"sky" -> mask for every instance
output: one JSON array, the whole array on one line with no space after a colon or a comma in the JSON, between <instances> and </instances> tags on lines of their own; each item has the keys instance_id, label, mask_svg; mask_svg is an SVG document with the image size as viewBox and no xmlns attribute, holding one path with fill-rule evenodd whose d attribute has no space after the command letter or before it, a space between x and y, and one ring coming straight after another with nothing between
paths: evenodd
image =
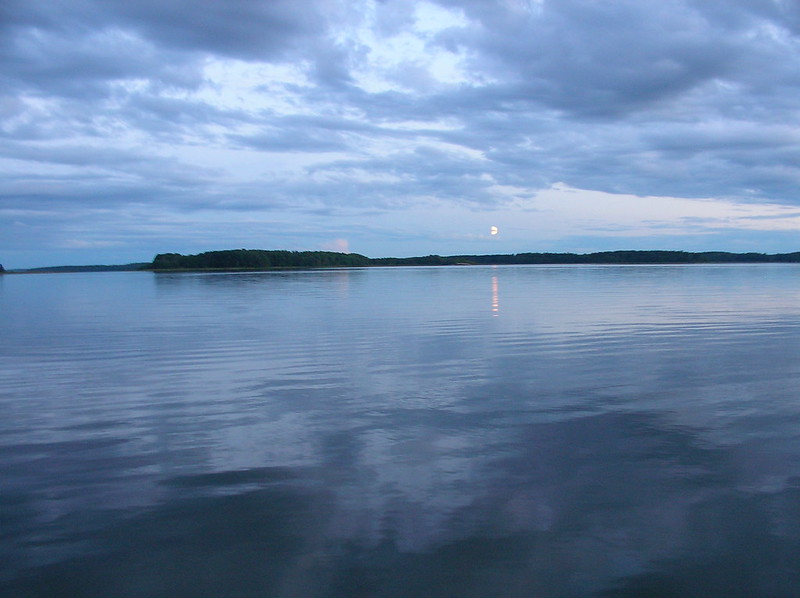
<instances>
[{"instance_id":1,"label":"sky","mask_svg":"<svg viewBox=\"0 0 800 598\"><path fill-rule=\"evenodd\" d=\"M800 251L800 3L792 0L5 0L0 3L0 261L6 268L150 261L159 252L191 253L236 248L350 251L372 257L630 249L715 250L777 253Z\"/></svg>"}]
</instances>

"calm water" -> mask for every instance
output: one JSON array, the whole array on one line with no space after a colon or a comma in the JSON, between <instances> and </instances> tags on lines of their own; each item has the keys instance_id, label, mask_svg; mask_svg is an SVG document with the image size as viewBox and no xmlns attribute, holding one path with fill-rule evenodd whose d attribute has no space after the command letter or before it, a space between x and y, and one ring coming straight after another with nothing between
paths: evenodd
<instances>
[{"instance_id":1,"label":"calm water","mask_svg":"<svg viewBox=\"0 0 800 598\"><path fill-rule=\"evenodd\" d=\"M376 269L277 273L8 275L0 278L0 595L4 597L297 597L798 596L800 580L800 267L789 265L718 266L480 267Z\"/></svg>"}]
</instances>

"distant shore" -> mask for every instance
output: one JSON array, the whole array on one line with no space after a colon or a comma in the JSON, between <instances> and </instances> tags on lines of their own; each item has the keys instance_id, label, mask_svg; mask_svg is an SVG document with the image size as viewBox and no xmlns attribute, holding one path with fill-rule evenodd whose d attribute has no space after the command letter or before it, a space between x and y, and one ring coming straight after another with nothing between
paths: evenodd
<instances>
[{"instance_id":1,"label":"distant shore","mask_svg":"<svg viewBox=\"0 0 800 598\"><path fill-rule=\"evenodd\" d=\"M523 265L529 264L548 265L589 264L703 264L726 263L800 263L800 252L780 254L712 252L655 251L612 251L583 254L569 253L527 253L484 255L463 255L445 256L433 255L403 258L370 258L360 254L317 251L300 252L276 250L239 250L212 251L194 255L160 254L145 269L154 271L253 270L268 270L292 268L367 267L384 266Z\"/></svg>"},{"instance_id":2,"label":"distant shore","mask_svg":"<svg viewBox=\"0 0 800 598\"><path fill-rule=\"evenodd\" d=\"M172 253L158 254L152 262L114 265L61 266L5 270L4 274L133 271L172 272L193 271L245 271L358 267L413 266L524 265L583 265L686 264L788 263L800 263L800 252L773 254L751 252L739 253L717 251L697 252L653 250L625 250L588 253L529 253L443 256L435 255L399 258L370 258L360 254L318 251L257 250L238 249L214 251L191 255Z\"/></svg>"},{"instance_id":3,"label":"distant shore","mask_svg":"<svg viewBox=\"0 0 800 598\"><path fill-rule=\"evenodd\" d=\"M102 272L125 271L139 271L147 269L151 263L135 263L119 265L97 265L61 266L43 267L23 269L7 269L0 274L25 274L48 273L64 273L87 272Z\"/></svg>"}]
</instances>

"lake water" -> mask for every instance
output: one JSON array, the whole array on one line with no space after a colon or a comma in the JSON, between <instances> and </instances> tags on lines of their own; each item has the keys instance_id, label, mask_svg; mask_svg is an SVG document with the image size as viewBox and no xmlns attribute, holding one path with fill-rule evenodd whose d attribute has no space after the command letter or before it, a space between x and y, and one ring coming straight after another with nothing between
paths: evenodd
<instances>
[{"instance_id":1,"label":"lake water","mask_svg":"<svg viewBox=\"0 0 800 598\"><path fill-rule=\"evenodd\" d=\"M799 596L800 578L800 265L444 267L249 273L110 273L0 276L0 597L298 597Z\"/></svg>"}]
</instances>

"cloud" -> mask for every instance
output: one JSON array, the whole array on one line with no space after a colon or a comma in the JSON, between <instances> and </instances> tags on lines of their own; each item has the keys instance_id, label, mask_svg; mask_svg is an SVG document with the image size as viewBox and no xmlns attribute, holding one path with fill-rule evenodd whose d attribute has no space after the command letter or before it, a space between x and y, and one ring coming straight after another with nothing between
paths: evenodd
<instances>
[{"instance_id":1,"label":"cloud","mask_svg":"<svg viewBox=\"0 0 800 598\"><path fill-rule=\"evenodd\" d=\"M312 0L299 10L289 1L188 2L176 0L50 2L9 0L0 7L0 174L7 183L0 195L0 216L23 209L28 218L46 214L54 238L63 238L73 215L101 208L124 214L145 205L155 216L215 212L218 222L235 223L243 212L262 222L290 219L302 231L321 210L340 215L329 231L305 238L311 248L378 213L409 225L389 228L410 243L420 241L408 216L424 205L455 210L514 209L523 217L537 195L560 184L585 192L587 214L600 193L632 197L643 206L659 204L658 197L715 201L723 213L734 203L771 220L774 205L797 206L800 152L797 100L800 87L800 13L794 4L746 0L602 3L591 0L490 1L435 0L410 2L360 0L342 5ZM689 205L671 202L676 230L695 219ZM598 231L623 228L608 217L594 219ZM576 213L572 233L586 233ZM740 231L751 230L744 219L734 219ZM627 234L647 227L640 222L625 229ZM174 238L192 236L175 225ZM14 251L24 251L24 243L15 237ZM375 243L372 251L392 251Z\"/></svg>"},{"instance_id":2,"label":"cloud","mask_svg":"<svg viewBox=\"0 0 800 598\"><path fill-rule=\"evenodd\" d=\"M466 10L473 18L473 27L442 35L442 43L469 48L474 56L473 67L503 78L509 95L521 103L538 104L581 118L617 118L669 99L729 70L740 51L724 33L681 3L651 5L633 1L607 3L567 0L542 3L540 12L523 14L499 4L487 9L487 3L468 4Z\"/></svg>"},{"instance_id":3,"label":"cloud","mask_svg":"<svg viewBox=\"0 0 800 598\"><path fill-rule=\"evenodd\" d=\"M120 245L122 243L115 241L93 240L72 239L68 239L63 242L63 247L67 249L77 249L100 248L112 247Z\"/></svg>"}]
</instances>

